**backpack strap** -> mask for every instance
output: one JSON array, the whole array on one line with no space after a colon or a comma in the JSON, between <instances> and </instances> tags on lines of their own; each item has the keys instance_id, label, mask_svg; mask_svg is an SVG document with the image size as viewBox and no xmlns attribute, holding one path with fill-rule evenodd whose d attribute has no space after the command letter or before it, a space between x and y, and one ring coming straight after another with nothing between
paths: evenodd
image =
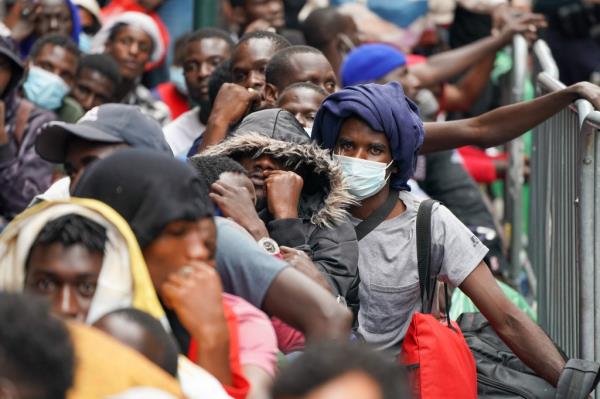
<instances>
[{"instance_id":1,"label":"backpack strap","mask_svg":"<svg viewBox=\"0 0 600 399\"><path fill-rule=\"evenodd\" d=\"M579 359L570 359L566 364L559 378L556 396L557 399L584 399L588 397L589 393L595 389L599 381L600 375L600 364L590 361Z\"/></svg>"},{"instance_id":2,"label":"backpack strap","mask_svg":"<svg viewBox=\"0 0 600 399\"><path fill-rule=\"evenodd\" d=\"M390 189L388 197L385 202L369 215L369 217L358 224L355 228L358 242L359 241L376 228L379 224L383 222L392 211L397 203L399 196L399 191L392 189Z\"/></svg>"},{"instance_id":3,"label":"backpack strap","mask_svg":"<svg viewBox=\"0 0 600 399\"><path fill-rule=\"evenodd\" d=\"M432 309L432 303L435 296L434 293L436 287L437 275L432 273L431 266L431 219L433 206L437 201L428 199L421 202L418 210L416 224L417 252L419 278L421 297L423 309L423 313L430 313Z\"/></svg>"},{"instance_id":4,"label":"backpack strap","mask_svg":"<svg viewBox=\"0 0 600 399\"><path fill-rule=\"evenodd\" d=\"M25 131L30 114L34 107L33 104L25 100L21 100L19 104L18 108L16 112L16 119L15 126L13 131L13 135L18 147L20 147L24 139Z\"/></svg>"}]
</instances>

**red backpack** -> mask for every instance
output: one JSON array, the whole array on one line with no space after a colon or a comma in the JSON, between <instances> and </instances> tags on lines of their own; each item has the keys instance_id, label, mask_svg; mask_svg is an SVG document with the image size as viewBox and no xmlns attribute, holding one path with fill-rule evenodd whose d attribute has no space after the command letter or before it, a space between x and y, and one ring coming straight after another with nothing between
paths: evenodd
<instances>
[{"instance_id":1,"label":"red backpack","mask_svg":"<svg viewBox=\"0 0 600 399\"><path fill-rule=\"evenodd\" d=\"M419 207L417 219L417 247L419 276L423 308L421 313L414 313L403 343L400 360L410 370L412 387L416 398L427 399L453 398L468 399L477 399L477 373L474 358L457 324L448 318L449 305L447 287L444 287L446 303L445 320L439 320L431 314L437 287L437 274L432 272L430 263L431 245L431 218L432 208L436 201L426 199Z\"/></svg>"}]
</instances>

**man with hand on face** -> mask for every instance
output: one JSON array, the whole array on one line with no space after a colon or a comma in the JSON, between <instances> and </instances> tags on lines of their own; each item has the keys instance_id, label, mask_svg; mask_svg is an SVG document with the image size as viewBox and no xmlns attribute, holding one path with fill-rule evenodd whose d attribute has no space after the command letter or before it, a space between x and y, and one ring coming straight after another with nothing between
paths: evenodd
<instances>
[{"instance_id":1,"label":"man with hand on face","mask_svg":"<svg viewBox=\"0 0 600 399\"><path fill-rule=\"evenodd\" d=\"M276 342L273 330L267 317L242 299L223 293L222 284L216 269L217 228L213 216L213 210L206 187L189 166L171 157L141 150L123 150L89 168L75 189L75 195L101 200L119 212L129 223L138 241L156 291L165 309L169 323L183 353L218 379L231 396L237 399L245 399L249 388L244 373L253 383L262 379L267 371L274 373ZM137 165L136 169L129 168L131 162ZM250 339L253 345L244 345ZM261 373L257 378L257 365Z\"/></svg>"},{"instance_id":2,"label":"man with hand on face","mask_svg":"<svg viewBox=\"0 0 600 399\"><path fill-rule=\"evenodd\" d=\"M212 145L217 144L224 140L231 128L241 121L243 117L254 110L264 108L268 106L265 102L265 88L266 84L265 71L269 61L277 51L290 46L289 42L280 35L269 32L253 32L243 36L234 48L232 52L230 65L232 82L223 84L214 102L201 145L199 147L199 152Z\"/></svg>"},{"instance_id":3,"label":"man with hand on face","mask_svg":"<svg viewBox=\"0 0 600 399\"><path fill-rule=\"evenodd\" d=\"M4 224L24 209L34 196L47 189L51 182L53 168L52 164L42 159L35 151L34 144L38 133L39 127L55 118L54 114L36 107L32 104L18 96L18 85L23 75L24 67L8 39L0 38L0 188L0 231Z\"/></svg>"},{"instance_id":4,"label":"man with hand on face","mask_svg":"<svg viewBox=\"0 0 600 399\"><path fill-rule=\"evenodd\" d=\"M158 121L162 126L170 121L170 112L168 107L162 102L155 99L149 90L141 84L141 79L146 67L152 62L158 62L161 58L163 51L163 45L156 23L147 15L137 12L126 12L115 17L106 23L94 38L92 52L103 52L111 56L117 63L123 79L115 96L120 103L139 106L144 113Z\"/></svg>"},{"instance_id":5,"label":"man with hand on face","mask_svg":"<svg viewBox=\"0 0 600 399\"><path fill-rule=\"evenodd\" d=\"M76 122L85 113L79 103L68 95L73 89L80 59L80 53L75 43L68 37L61 35L48 35L37 40L31 50L26 67L26 74L22 89L24 97L41 108L55 112L59 120L70 123Z\"/></svg>"},{"instance_id":6,"label":"man with hand on face","mask_svg":"<svg viewBox=\"0 0 600 399\"><path fill-rule=\"evenodd\" d=\"M164 128L165 138L176 156L186 155L193 143L203 132L205 128L204 124L200 119L202 108L208 107L209 98L208 85L210 78L216 67L229 57L233 42L227 32L213 28L204 28L193 33L188 36L182 50L182 61L183 75L187 92L190 98L197 106L183 114Z\"/></svg>"},{"instance_id":7,"label":"man with hand on face","mask_svg":"<svg viewBox=\"0 0 600 399\"><path fill-rule=\"evenodd\" d=\"M300 124L289 112L279 109L270 109L252 113L245 118L230 139L205 151L202 155L225 155L238 161L247 171L254 185L257 201L256 206L225 182L218 182L212 185L213 192L211 196L224 216L231 218L243 227L262 245L275 254L280 254L291 264L334 294L341 301L348 297L357 275L357 247L354 229L347 219L345 209L351 199L346 192L340 169L331 162L327 154L309 144L309 138ZM354 303L357 298L351 297L349 301Z\"/></svg>"}]
</instances>

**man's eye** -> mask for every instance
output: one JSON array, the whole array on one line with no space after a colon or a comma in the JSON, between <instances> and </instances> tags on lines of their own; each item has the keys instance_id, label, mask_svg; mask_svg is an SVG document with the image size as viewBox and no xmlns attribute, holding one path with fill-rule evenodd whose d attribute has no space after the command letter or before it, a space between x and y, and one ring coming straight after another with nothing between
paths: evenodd
<instances>
[{"instance_id":1,"label":"man's eye","mask_svg":"<svg viewBox=\"0 0 600 399\"><path fill-rule=\"evenodd\" d=\"M78 289L79 293L83 296L88 298L92 297L95 293L96 287L96 283L90 282L83 282L79 284Z\"/></svg>"},{"instance_id":2,"label":"man's eye","mask_svg":"<svg viewBox=\"0 0 600 399\"><path fill-rule=\"evenodd\" d=\"M36 282L35 286L38 291L42 293L49 293L55 290L56 286L55 282L47 278L42 278L37 281Z\"/></svg>"},{"instance_id":3,"label":"man's eye","mask_svg":"<svg viewBox=\"0 0 600 399\"><path fill-rule=\"evenodd\" d=\"M333 93L335 90L335 86L336 86L334 82L327 82L325 85L326 90L330 93Z\"/></svg>"}]
</instances>

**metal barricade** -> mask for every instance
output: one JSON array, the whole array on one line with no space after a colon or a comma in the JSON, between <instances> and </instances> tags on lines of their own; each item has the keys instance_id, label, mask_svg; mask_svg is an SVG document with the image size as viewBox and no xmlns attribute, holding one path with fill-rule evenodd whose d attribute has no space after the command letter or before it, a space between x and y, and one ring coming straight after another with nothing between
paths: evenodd
<instances>
[{"instance_id":1,"label":"metal barricade","mask_svg":"<svg viewBox=\"0 0 600 399\"><path fill-rule=\"evenodd\" d=\"M505 219L510 227L509 231L510 245L510 264L509 277L511 281L516 281L521 270L522 270L524 249L523 206L524 162L525 145L523 138L519 137L510 142L507 146L509 157L509 167L506 179L505 198ZM513 63L509 81L509 97L504 99L505 103L516 103L524 100L524 92L528 71L528 45L526 40L522 35L517 35L513 38L512 49L512 55Z\"/></svg>"},{"instance_id":2,"label":"metal barricade","mask_svg":"<svg viewBox=\"0 0 600 399\"><path fill-rule=\"evenodd\" d=\"M600 360L600 318L595 309L600 309L600 299L595 293L600 286L600 270L595 267L600 258L600 223L596 223L596 215L600 215L600 191L596 190L596 182L600 182L600 112L593 110L589 102L580 99L573 105L564 109L534 129L531 165L531 189L530 238L529 255L536 270L539 284L538 299L538 316L540 324L568 355L591 360ZM536 82L539 95L562 89L564 85L543 71Z\"/></svg>"}]
</instances>

